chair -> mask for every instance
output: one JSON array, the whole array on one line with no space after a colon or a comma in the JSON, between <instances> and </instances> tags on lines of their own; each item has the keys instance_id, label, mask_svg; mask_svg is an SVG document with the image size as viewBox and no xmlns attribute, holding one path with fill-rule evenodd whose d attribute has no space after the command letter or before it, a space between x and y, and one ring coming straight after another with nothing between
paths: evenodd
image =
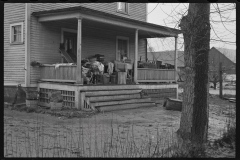
<instances>
[{"instance_id":1,"label":"chair","mask_svg":"<svg viewBox=\"0 0 240 160\"><path fill-rule=\"evenodd\" d=\"M129 63L125 63L117 61L114 61L115 69L116 72L118 72L118 82L121 84L126 84L126 79L129 78L127 79L132 79L132 77L130 73L129 74L130 70L132 74L132 72L133 64Z\"/></svg>"}]
</instances>

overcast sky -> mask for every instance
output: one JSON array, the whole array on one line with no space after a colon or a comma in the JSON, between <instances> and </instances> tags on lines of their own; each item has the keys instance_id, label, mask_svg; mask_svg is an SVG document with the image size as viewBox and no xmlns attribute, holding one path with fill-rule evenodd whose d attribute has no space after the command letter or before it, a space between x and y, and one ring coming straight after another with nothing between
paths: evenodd
<instances>
[{"instance_id":1,"label":"overcast sky","mask_svg":"<svg viewBox=\"0 0 240 160\"><path fill-rule=\"evenodd\" d=\"M230 22L222 23L220 17L219 13L216 12L218 6L222 12L223 10L222 19L227 21L236 20L236 10L227 10L233 7L233 4L226 3L226 4L218 4L214 3L216 4L211 4L211 12L215 12L210 14L211 18L211 24L213 29L211 29L211 38L216 40L210 41L210 47L216 47L232 49L236 49L236 43L224 43L220 41L220 39L224 41L232 42L236 42L236 22ZM147 14L148 12L147 21L150 23L166 26L179 29L178 26L179 20L181 19L181 15L185 14L188 8L188 4L186 3L148 3L148 9ZM173 50L174 48L174 38L168 38L166 39L149 39L148 41L150 46L154 47L154 51ZM178 49L183 51L183 42L182 35L180 35L179 40ZM218 22L212 22L216 20Z\"/></svg>"}]
</instances>

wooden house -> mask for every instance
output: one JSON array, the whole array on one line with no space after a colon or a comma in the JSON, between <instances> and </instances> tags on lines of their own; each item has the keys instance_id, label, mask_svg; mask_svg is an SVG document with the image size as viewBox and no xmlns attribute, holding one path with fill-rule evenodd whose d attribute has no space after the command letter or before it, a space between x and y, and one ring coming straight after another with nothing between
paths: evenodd
<instances>
[{"instance_id":1,"label":"wooden house","mask_svg":"<svg viewBox=\"0 0 240 160\"><path fill-rule=\"evenodd\" d=\"M117 2L113 3L10 3L4 3L4 87L14 87L20 84L26 88L38 89L40 93L39 102L40 105L49 106L49 101L48 94L52 91L60 90L64 98L63 105L67 107L75 107L80 109L89 110L93 106L99 104L97 99L105 99L105 103L101 103L101 105L114 105L135 104L140 103L139 98L140 92L144 91L154 100L158 100L167 97L177 98L177 92L178 84L171 82L176 82L176 78L177 62L174 60L175 67L171 69L138 68L138 62L141 56L144 60L147 54L147 38L175 37L177 48L177 38L180 31L164 26L147 23L147 3L128 3ZM83 85L81 60L97 54L104 55L106 61L112 62L116 60L121 61L121 51L132 61L132 69L134 73L133 84ZM60 44L64 44L67 49L75 58L75 65L65 65L59 66L56 70L56 64L65 62L63 53L59 52ZM110 96L121 97L118 102L110 102L114 98ZM32 62L44 64L40 66L34 66ZM174 58L177 56L177 50L175 50Z\"/></svg>"}]
</instances>

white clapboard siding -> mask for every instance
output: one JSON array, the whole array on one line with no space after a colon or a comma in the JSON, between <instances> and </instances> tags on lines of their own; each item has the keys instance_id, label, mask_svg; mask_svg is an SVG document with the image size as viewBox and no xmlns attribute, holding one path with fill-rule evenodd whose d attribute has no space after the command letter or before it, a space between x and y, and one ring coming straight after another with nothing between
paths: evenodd
<instances>
[{"instance_id":1,"label":"white clapboard siding","mask_svg":"<svg viewBox=\"0 0 240 160\"><path fill-rule=\"evenodd\" d=\"M31 23L32 27L31 36L31 61L35 60L41 63L47 63L51 64L61 62L60 55L58 51L59 46L61 37L61 28L77 29L77 19L76 22L69 22L59 21L40 23ZM114 61L116 54L116 37L121 36L128 37L130 45L129 47L130 57L133 61L134 59L135 46L134 31L130 33L121 32L117 32L110 29L103 29L93 28L83 24L82 29L82 58L88 58L93 55L97 54L101 54L105 56L105 61ZM31 67L31 83L35 83L40 77L40 73L39 68ZM140 46L143 45L141 38L139 41L139 54L145 50ZM34 22L37 19L32 18Z\"/></svg>"},{"instance_id":2,"label":"white clapboard siding","mask_svg":"<svg viewBox=\"0 0 240 160\"><path fill-rule=\"evenodd\" d=\"M14 23L23 22L24 22L25 18L25 3L4 3L4 84L14 84L18 83L23 84L25 83L25 72L24 68L25 62L25 45L23 44L14 45L10 45L10 24ZM23 42L25 42L25 23L23 23Z\"/></svg>"},{"instance_id":3,"label":"white clapboard siding","mask_svg":"<svg viewBox=\"0 0 240 160\"><path fill-rule=\"evenodd\" d=\"M46 10L50 10L66 8L72 7L81 6L96 10L105 12L116 15L128 18L142 21L146 21L146 3L130 3L129 6L129 14L127 15L116 12L117 10L117 3L115 2L113 3L33 3L32 6L32 12L42 11Z\"/></svg>"}]
</instances>

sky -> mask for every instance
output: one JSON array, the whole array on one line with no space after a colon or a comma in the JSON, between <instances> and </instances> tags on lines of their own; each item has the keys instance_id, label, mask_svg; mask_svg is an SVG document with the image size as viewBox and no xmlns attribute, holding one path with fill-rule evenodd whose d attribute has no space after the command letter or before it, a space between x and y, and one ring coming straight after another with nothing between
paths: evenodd
<instances>
[{"instance_id":1,"label":"sky","mask_svg":"<svg viewBox=\"0 0 240 160\"><path fill-rule=\"evenodd\" d=\"M211 39L215 39L210 41L210 48L212 47L232 49L236 50L236 20L236 9L231 9L235 6L229 3L221 4L212 3L211 5L210 12L213 12L210 14L211 26ZM148 3L147 12L147 22L178 29L180 29L178 26L180 20L183 14L187 15L188 3ZM174 50L175 43L174 38L157 38L148 39L148 46L153 47L153 51L157 51ZM184 50L182 33L178 39L178 50ZM218 8L222 11L221 17L219 13ZM222 24L221 18L224 21ZM227 42L221 42L225 40ZM228 43L232 41L234 43Z\"/></svg>"}]
</instances>

